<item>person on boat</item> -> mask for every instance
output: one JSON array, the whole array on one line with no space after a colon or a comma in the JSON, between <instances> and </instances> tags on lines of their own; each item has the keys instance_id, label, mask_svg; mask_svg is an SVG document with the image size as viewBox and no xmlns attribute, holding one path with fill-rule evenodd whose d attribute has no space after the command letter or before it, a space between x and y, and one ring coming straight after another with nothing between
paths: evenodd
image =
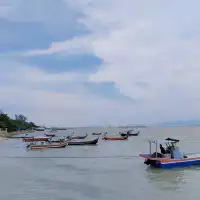
<instances>
[{"instance_id":1,"label":"person on boat","mask_svg":"<svg viewBox=\"0 0 200 200\"><path fill-rule=\"evenodd\" d=\"M180 148L176 146L177 147L174 147L171 153L171 158L174 159L183 159L184 157L180 150Z\"/></svg>"},{"instance_id":2,"label":"person on boat","mask_svg":"<svg viewBox=\"0 0 200 200\"><path fill-rule=\"evenodd\" d=\"M166 150L165 149L162 145L161 143L160 145L160 149L162 154L166 154Z\"/></svg>"}]
</instances>

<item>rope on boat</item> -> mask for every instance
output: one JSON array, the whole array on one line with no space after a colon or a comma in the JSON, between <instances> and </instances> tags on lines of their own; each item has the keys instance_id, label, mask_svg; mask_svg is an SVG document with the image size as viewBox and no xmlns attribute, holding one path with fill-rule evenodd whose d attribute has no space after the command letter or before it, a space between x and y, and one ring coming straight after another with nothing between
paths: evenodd
<instances>
[{"instance_id":1,"label":"rope on boat","mask_svg":"<svg viewBox=\"0 0 200 200\"><path fill-rule=\"evenodd\" d=\"M32 156L5 156L2 158L8 158L25 159L23 158L28 159L52 159L50 158L57 159L101 159L116 158L120 158L124 159L129 158L137 158L140 156L132 155L126 156L120 155L122 156L118 155L120 156L97 156L99 157L93 156L82 157L76 156L52 156L54 157L50 156L52 157L48 156L44 157Z\"/></svg>"}]
</instances>

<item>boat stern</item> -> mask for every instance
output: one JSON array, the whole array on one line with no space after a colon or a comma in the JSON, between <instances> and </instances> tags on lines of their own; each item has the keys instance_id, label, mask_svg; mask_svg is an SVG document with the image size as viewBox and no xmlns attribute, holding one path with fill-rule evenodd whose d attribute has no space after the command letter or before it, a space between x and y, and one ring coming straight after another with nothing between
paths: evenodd
<instances>
[{"instance_id":1,"label":"boat stern","mask_svg":"<svg viewBox=\"0 0 200 200\"><path fill-rule=\"evenodd\" d=\"M139 154L139 156L145 159L144 164L149 165L154 167L159 168L161 167L161 163L160 158L153 158L152 159L151 154Z\"/></svg>"}]
</instances>

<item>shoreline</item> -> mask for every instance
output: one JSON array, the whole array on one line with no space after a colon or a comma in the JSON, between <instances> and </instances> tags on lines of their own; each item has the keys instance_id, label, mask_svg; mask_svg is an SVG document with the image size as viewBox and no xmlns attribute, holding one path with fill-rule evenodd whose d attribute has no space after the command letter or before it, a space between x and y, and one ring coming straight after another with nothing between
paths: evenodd
<instances>
[{"instance_id":1,"label":"shoreline","mask_svg":"<svg viewBox=\"0 0 200 200\"><path fill-rule=\"evenodd\" d=\"M11 138L16 135L27 133L31 133L36 131L33 130L21 130L21 131L7 132L1 132L0 135L1 140L2 139Z\"/></svg>"}]
</instances>

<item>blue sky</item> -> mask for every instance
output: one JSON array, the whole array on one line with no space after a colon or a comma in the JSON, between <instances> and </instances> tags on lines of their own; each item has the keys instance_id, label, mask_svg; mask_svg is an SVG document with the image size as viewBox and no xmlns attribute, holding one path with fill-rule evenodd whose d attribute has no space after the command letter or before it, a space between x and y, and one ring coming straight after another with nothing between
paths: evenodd
<instances>
[{"instance_id":1,"label":"blue sky","mask_svg":"<svg viewBox=\"0 0 200 200\"><path fill-rule=\"evenodd\" d=\"M189 2L185 0L161 2L157 0L150 2L146 0L140 2L128 0L124 1L105 0L97 1L90 0L84 1L53 0L45 1L0 0L0 90L1 94L0 104L3 110L11 115L15 113L24 113L30 119L40 124L68 126L79 126L117 124L156 123L176 120L199 119L200 108L198 91L199 87L199 55L200 29L198 25L200 15L197 8L200 4L197 0Z\"/></svg>"}]
</instances>

